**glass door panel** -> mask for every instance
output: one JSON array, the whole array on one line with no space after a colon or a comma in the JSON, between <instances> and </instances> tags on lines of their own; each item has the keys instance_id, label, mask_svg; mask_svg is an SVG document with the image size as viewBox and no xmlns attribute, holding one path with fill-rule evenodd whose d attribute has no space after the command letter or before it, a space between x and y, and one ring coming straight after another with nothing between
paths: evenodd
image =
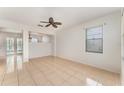
<instances>
[{"instance_id":1,"label":"glass door panel","mask_svg":"<svg viewBox=\"0 0 124 93\"><path fill-rule=\"evenodd\" d=\"M22 46L23 48L22 44L23 46L22 39L23 38L17 38L17 51L16 49L17 53L22 53Z\"/></svg>"},{"instance_id":2,"label":"glass door panel","mask_svg":"<svg viewBox=\"0 0 124 93\"><path fill-rule=\"evenodd\" d=\"M6 48L7 46L7 55L12 54L14 54L15 49L14 46L14 38L10 37L7 37L6 42L7 42L6 46L7 44Z\"/></svg>"}]
</instances>

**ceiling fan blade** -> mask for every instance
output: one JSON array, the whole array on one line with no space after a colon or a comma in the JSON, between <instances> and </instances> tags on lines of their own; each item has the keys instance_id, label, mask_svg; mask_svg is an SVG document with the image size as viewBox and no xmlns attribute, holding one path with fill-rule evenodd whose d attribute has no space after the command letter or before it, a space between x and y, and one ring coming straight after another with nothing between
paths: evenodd
<instances>
[{"instance_id":1,"label":"ceiling fan blade","mask_svg":"<svg viewBox=\"0 0 124 93\"><path fill-rule=\"evenodd\" d=\"M55 28L56 28L58 27L54 24L51 25Z\"/></svg>"},{"instance_id":2,"label":"ceiling fan blade","mask_svg":"<svg viewBox=\"0 0 124 93\"><path fill-rule=\"evenodd\" d=\"M58 25L62 25L62 23L60 22L54 22L54 24Z\"/></svg>"},{"instance_id":3,"label":"ceiling fan blade","mask_svg":"<svg viewBox=\"0 0 124 93\"><path fill-rule=\"evenodd\" d=\"M43 25L38 24L37 26L43 27Z\"/></svg>"},{"instance_id":4,"label":"ceiling fan blade","mask_svg":"<svg viewBox=\"0 0 124 93\"><path fill-rule=\"evenodd\" d=\"M50 23L45 21L44 21L40 21L40 23Z\"/></svg>"},{"instance_id":5,"label":"ceiling fan blade","mask_svg":"<svg viewBox=\"0 0 124 93\"><path fill-rule=\"evenodd\" d=\"M48 24L44 27L48 27L52 24Z\"/></svg>"},{"instance_id":6,"label":"ceiling fan blade","mask_svg":"<svg viewBox=\"0 0 124 93\"><path fill-rule=\"evenodd\" d=\"M53 23L54 21L52 17L49 18L49 23Z\"/></svg>"}]
</instances>

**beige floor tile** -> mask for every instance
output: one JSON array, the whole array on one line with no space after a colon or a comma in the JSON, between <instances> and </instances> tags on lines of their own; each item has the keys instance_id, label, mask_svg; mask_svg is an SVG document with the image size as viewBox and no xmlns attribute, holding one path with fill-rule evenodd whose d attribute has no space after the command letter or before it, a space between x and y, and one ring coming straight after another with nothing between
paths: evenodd
<instances>
[{"instance_id":1,"label":"beige floor tile","mask_svg":"<svg viewBox=\"0 0 124 93\"><path fill-rule=\"evenodd\" d=\"M19 62L19 65L17 64L18 62L15 61L15 64L14 68L10 69L11 70L15 71L10 73L5 72L6 68L6 60L2 61L0 59L0 84L4 85L13 86L17 85L24 86L58 86L86 86L84 85L90 86L107 85L105 86L114 85L120 85L120 75L115 73L110 72L93 67L79 63L63 59L58 57L49 56L45 57L32 59L28 62L20 64L22 63ZM14 60L17 58L13 56Z\"/></svg>"},{"instance_id":2,"label":"beige floor tile","mask_svg":"<svg viewBox=\"0 0 124 93\"><path fill-rule=\"evenodd\" d=\"M62 84L63 84L64 80L62 77L57 74L53 73L55 74L50 74L46 76L47 78L52 84L57 86L58 84L58 86Z\"/></svg>"},{"instance_id":3,"label":"beige floor tile","mask_svg":"<svg viewBox=\"0 0 124 93\"><path fill-rule=\"evenodd\" d=\"M2 85L4 86L9 85L13 85L11 86L15 85L13 86L18 85L18 82L17 77L12 77L10 78L4 78Z\"/></svg>"},{"instance_id":4,"label":"beige floor tile","mask_svg":"<svg viewBox=\"0 0 124 93\"><path fill-rule=\"evenodd\" d=\"M70 78L67 82L68 82L72 85L69 86L82 86L86 85L85 79L84 81L82 80L76 79L78 78L71 77Z\"/></svg>"}]
</instances>

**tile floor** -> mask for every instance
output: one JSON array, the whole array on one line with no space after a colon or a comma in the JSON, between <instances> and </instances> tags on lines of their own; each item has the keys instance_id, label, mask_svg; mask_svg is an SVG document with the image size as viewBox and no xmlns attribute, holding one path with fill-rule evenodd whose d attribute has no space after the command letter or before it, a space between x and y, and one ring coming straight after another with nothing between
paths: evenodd
<instances>
[{"instance_id":1,"label":"tile floor","mask_svg":"<svg viewBox=\"0 0 124 93\"><path fill-rule=\"evenodd\" d=\"M22 63L22 56L20 55L10 55L12 56L8 56L6 60L0 60L0 85L5 86L18 86L16 85L23 86L103 86L101 85L107 86L112 85L120 85L120 75L115 73L110 72L96 68L90 66L67 60L56 57L57 58L50 56L45 57L32 59L28 62Z\"/></svg>"}]
</instances>

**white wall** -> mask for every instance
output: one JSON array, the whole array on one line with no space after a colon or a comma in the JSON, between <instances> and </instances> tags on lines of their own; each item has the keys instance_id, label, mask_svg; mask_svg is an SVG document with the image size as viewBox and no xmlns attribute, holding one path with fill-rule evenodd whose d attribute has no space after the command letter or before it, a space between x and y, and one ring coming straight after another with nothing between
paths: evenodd
<instances>
[{"instance_id":1,"label":"white wall","mask_svg":"<svg viewBox=\"0 0 124 93\"><path fill-rule=\"evenodd\" d=\"M46 43L29 43L29 58L34 58L46 56L52 55L52 43L48 43L50 42Z\"/></svg>"},{"instance_id":2,"label":"white wall","mask_svg":"<svg viewBox=\"0 0 124 93\"><path fill-rule=\"evenodd\" d=\"M99 68L114 72L120 73L121 54L121 50L120 33L120 22L121 18L120 16L120 12L116 13L115 13L90 21L71 28L60 31L57 32L56 39L57 40L56 43L57 51L56 49L57 56L67 59L71 60L85 64L91 65ZM96 26L100 24L103 24L106 23L106 25L104 25L104 29L103 34L104 34L103 39L103 54L95 53L86 53L85 50L85 31L84 29L88 27Z\"/></svg>"},{"instance_id":3,"label":"white wall","mask_svg":"<svg viewBox=\"0 0 124 93\"><path fill-rule=\"evenodd\" d=\"M54 36L52 35L43 34L45 35L41 36L40 40L39 38L40 42L36 43L37 42L30 42L29 45L29 58L35 58L39 57L48 56L54 55Z\"/></svg>"},{"instance_id":4,"label":"white wall","mask_svg":"<svg viewBox=\"0 0 124 93\"><path fill-rule=\"evenodd\" d=\"M122 83L121 81L122 85L124 85L124 7L122 10L122 15L123 15L121 19L121 79Z\"/></svg>"}]
</instances>

